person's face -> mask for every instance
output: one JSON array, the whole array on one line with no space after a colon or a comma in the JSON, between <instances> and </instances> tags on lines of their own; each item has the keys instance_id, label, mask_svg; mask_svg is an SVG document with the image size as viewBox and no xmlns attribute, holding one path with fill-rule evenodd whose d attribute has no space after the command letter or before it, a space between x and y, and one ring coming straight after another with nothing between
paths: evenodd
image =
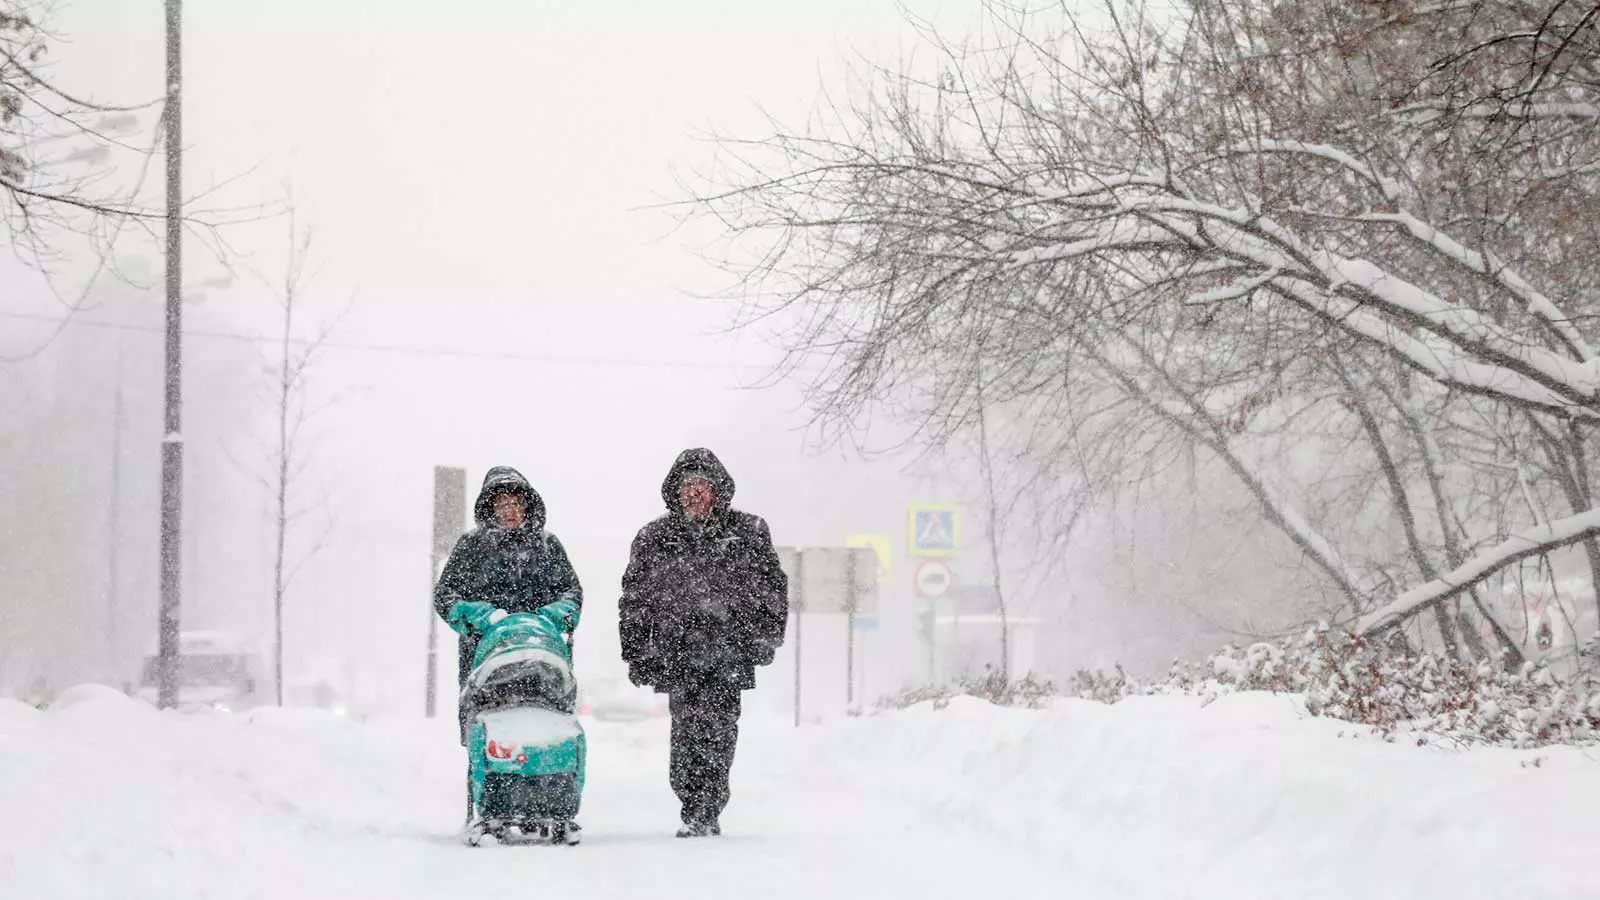
<instances>
[{"instance_id":1,"label":"person's face","mask_svg":"<svg viewBox=\"0 0 1600 900\"><path fill-rule=\"evenodd\" d=\"M494 499L494 512L497 523L502 527L509 530L520 528L524 523L526 512L525 505L521 497L513 493L500 493Z\"/></svg>"},{"instance_id":2,"label":"person's face","mask_svg":"<svg viewBox=\"0 0 1600 900\"><path fill-rule=\"evenodd\" d=\"M702 520L709 516L715 500L715 491L711 484L703 478L690 478L685 481L680 490L680 502L685 512L691 519Z\"/></svg>"}]
</instances>

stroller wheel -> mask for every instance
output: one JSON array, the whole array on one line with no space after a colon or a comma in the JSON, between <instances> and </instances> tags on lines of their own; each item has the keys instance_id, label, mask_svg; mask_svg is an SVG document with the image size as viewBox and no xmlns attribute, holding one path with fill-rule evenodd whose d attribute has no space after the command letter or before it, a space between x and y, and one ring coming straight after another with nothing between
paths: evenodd
<instances>
[{"instance_id":1,"label":"stroller wheel","mask_svg":"<svg viewBox=\"0 0 1600 900\"><path fill-rule=\"evenodd\" d=\"M580 830L575 823L561 821L550 824L550 838L552 844L577 845L581 839Z\"/></svg>"}]
</instances>

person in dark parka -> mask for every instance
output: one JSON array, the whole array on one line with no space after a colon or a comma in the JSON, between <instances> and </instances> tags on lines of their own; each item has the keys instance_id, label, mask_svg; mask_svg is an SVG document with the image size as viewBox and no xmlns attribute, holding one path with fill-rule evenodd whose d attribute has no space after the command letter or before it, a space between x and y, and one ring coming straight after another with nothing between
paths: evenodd
<instances>
[{"instance_id":1,"label":"person in dark parka","mask_svg":"<svg viewBox=\"0 0 1600 900\"><path fill-rule=\"evenodd\" d=\"M680 838L721 834L719 818L730 799L729 778L737 741L742 691L755 688L755 668L771 663L784 638L788 612L788 586L766 522L759 516L732 509L735 481L709 449L695 448L678 455L661 486L667 513L642 527L633 542L619 600L619 635L631 682L668 694L671 719L670 784L682 804Z\"/></svg>"},{"instance_id":2,"label":"person in dark parka","mask_svg":"<svg viewBox=\"0 0 1600 900\"><path fill-rule=\"evenodd\" d=\"M501 466L488 470L474 506L475 528L459 539L443 569L434 592L434 609L459 634L458 689L464 685L480 636L497 618L510 613L531 613L553 604L565 604L569 632L582 604L582 588L564 547L554 534L546 530L546 505L525 477L514 468ZM466 743L465 711L460 714L461 742Z\"/></svg>"}]
</instances>

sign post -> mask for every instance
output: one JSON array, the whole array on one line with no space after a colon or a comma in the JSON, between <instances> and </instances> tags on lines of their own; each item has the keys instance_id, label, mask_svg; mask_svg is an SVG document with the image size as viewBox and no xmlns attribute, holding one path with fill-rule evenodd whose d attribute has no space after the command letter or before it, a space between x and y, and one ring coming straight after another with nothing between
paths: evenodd
<instances>
[{"instance_id":1,"label":"sign post","mask_svg":"<svg viewBox=\"0 0 1600 900\"><path fill-rule=\"evenodd\" d=\"M795 727L800 727L802 719L802 628L804 609L804 548L796 548L794 564L794 586L795 639L794 700L794 715Z\"/></svg>"},{"instance_id":2,"label":"sign post","mask_svg":"<svg viewBox=\"0 0 1600 900\"><path fill-rule=\"evenodd\" d=\"M466 485L465 468L434 466L434 503L428 610L427 663L425 682L425 716L432 719L436 714L437 674L438 617L433 607L432 596L444 562L462 533L466 517Z\"/></svg>"},{"instance_id":3,"label":"sign post","mask_svg":"<svg viewBox=\"0 0 1600 900\"><path fill-rule=\"evenodd\" d=\"M860 673L858 677L857 688L857 695L858 701L856 711L859 715L861 705L868 695L867 686L868 670L866 666L866 657L864 644L858 651L857 667ZM876 630L878 623L876 616L872 615L858 615L854 617L853 626L855 631L862 633Z\"/></svg>"},{"instance_id":4,"label":"sign post","mask_svg":"<svg viewBox=\"0 0 1600 900\"><path fill-rule=\"evenodd\" d=\"M795 678L794 698L796 727L802 722L803 640L803 615L810 612L841 613L846 617L847 637L846 659L847 703L854 701L854 629L858 616L875 614L879 565L875 548L821 546L806 548L784 546L776 548L790 587L790 607L794 616Z\"/></svg>"},{"instance_id":5,"label":"sign post","mask_svg":"<svg viewBox=\"0 0 1600 900\"><path fill-rule=\"evenodd\" d=\"M847 556L846 563L846 699L846 710L853 708L854 703L855 624L857 603L856 573L857 563L857 555L853 553Z\"/></svg>"},{"instance_id":6,"label":"sign post","mask_svg":"<svg viewBox=\"0 0 1600 900\"><path fill-rule=\"evenodd\" d=\"M937 610L939 599L949 592L954 580L954 575L949 565L941 559L928 559L919 564L913 577L916 594L928 601L927 623L928 665L928 679L931 684L938 679L938 651Z\"/></svg>"}]
</instances>

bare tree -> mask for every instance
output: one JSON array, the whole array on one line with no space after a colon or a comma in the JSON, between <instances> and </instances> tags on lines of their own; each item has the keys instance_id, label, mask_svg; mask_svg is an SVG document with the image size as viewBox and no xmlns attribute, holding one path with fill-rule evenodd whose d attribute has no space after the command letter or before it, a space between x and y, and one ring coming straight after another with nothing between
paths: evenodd
<instances>
[{"instance_id":1,"label":"bare tree","mask_svg":"<svg viewBox=\"0 0 1600 900\"><path fill-rule=\"evenodd\" d=\"M312 243L311 229L296 231L296 217L291 203L289 222L289 253L280 298L283 317L275 386L278 390L276 410L277 432L275 484L276 500L274 582L274 662L278 705L284 703L284 607L287 590L302 566L323 549L336 521L327 499L313 506L327 515L322 531L306 544L304 555L290 566L286 560L289 533L311 509L291 505L292 487L299 481L311 457L304 444L306 423L330 405L308 406L307 375L340 320L349 312L350 305L318 325L310 339L295 339L296 313L303 310L307 279L306 266Z\"/></svg>"},{"instance_id":2,"label":"bare tree","mask_svg":"<svg viewBox=\"0 0 1600 900\"><path fill-rule=\"evenodd\" d=\"M0 213L11 250L20 261L43 275L46 287L65 311L55 331L29 348L0 354L0 362L20 362L36 356L55 341L105 277L135 280L116 268L117 248L131 233L156 241L166 233L166 211L143 196L165 133L156 116L164 116L165 96L134 103L109 103L64 83L51 73L51 50L65 40L50 28L54 0L0 0ZM191 208L205 195L188 199L176 227L189 230L225 266L231 254L222 233L223 226L256 219L257 211ZM69 268L76 284L62 284Z\"/></svg>"},{"instance_id":3,"label":"bare tree","mask_svg":"<svg viewBox=\"0 0 1600 900\"><path fill-rule=\"evenodd\" d=\"M337 402L337 396L314 403L310 389L311 376L339 322L349 311L350 303L332 316L308 317L311 254L314 245L312 228L300 226L293 200L288 203L286 254L283 270L274 290L280 326L271 340L273 356L263 368L271 404L272 435L265 453L266 474L230 454L236 464L254 477L271 497L273 537L273 579L271 589L273 617L273 662L277 704L284 704L285 680L284 648L286 600L300 570L325 548L336 524L336 515L325 493L307 497L307 470L314 457L309 427L317 417ZM300 336L308 318L314 319L309 336ZM304 528L313 517L321 519L312 529Z\"/></svg>"},{"instance_id":4,"label":"bare tree","mask_svg":"<svg viewBox=\"0 0 1600 900\"><path fill-rule=\"evenodd\" d=\"M1495 617L1470 590L1521 560L1594 541L1600 515L1590 504L1591 432L1600 418L1600 363L1592 344L1594 246L1572 247L1561 224L1600 196L1600 142L1589 128L1569 127L1531 144L1502 140L1493 154L1471 152L1494 132L1467 89L1494 81L1464 65L1451 81L1430 60L1472 10L1452 4L1192 0L1179 21L1113 1L1092 24L1063 10L1044 17L994 4L987 35L959 48L927 33L940 58L936 72L875 71L872 91L809 133L782 128L757 141L724 140L724 168L695 188L695 207L722 222L743 257L728 260L768 321L790 321L789 349L827 361L812 397L824 417L852 421L890 398L935 444L982 423L980 392L992 400L1117 396L1116 421L1091 430L1067 416L1033 448L1039 466L1059 466L1061 445L1113 447L1128 426L1149 438L1137 456L1097 453L1126 471L1164 444L1203 448L1225 463L1336 596L1341 618L1370 633L1398 629L1434 609L1435 638L1454 653L1478 652L1459 624L1471 608L1505 644ZM1295 473L1295 454L1310 441L1324 459L1354 459L1337 478ZM933 387L919 376L933 361L944 377ZM1385 535L1373 553L1359 528ZM1574 70L1550 67L1554 84Z\"/></svg>"},{"instance_id":5,"label":"bare tree","mask_svg":"<svg viewBox=\"0 0 1600 900\"><path fill-rule=\"evenodd\" d=\"M1043 591L1058 583L1065 558L1063 551L1067 538L1077 527L1094 501L1094 491L1050 489L1045 483L1053 478L1052 468L1019 465L1015 453L1036 453L1038 418L1025 404L1000 405L987 400L981 379L975 387L975 428L959 443L943 448L944 471L956 473L960 491L976 493L972 504L980 508L989 565L989 586L993 593L998 624L998 667L993 676L1007 684L1015 673L1013 634L1014 616L1026 615L1031 602ZM1017 533L1049 535L1041 541L1015 540ZM1063 458L1059 465L1064 469L1074 465ZM971 483L964 475L976 473Z\"/></svg>"},{"instance_id":6,"label":"bare tree","mask_svg":"<svg viewBox=\"0 0 1600 900\"><path fill-rule=\"evenodd\" d=\"M999 622L1000 665L999 670L1001 678L1008 684L1011 678L1011 646L1009 620L1002 575L1001 548L1007 523L1000 509L990 448L987 418L981 378L977 387L977 405L980 466L984 488L992 587L994 591Z\"/></svg>"},{"instance_id":7,"label":"bare tree","mask_svg":"<svg viewBox=\"0 0 1600 900\"><path fill-rule=\"evenodd\" d=\"M4 192L7 219L15 243L27 244L35 252L44 252L53 226L67 226L72 212L85 213L92 219L161 218L158 214L99 193L97 167L118 147L131 149L116 136L137 125L136 113L159 106L159 100L129 106L100 103L65 87L47 75L49 46L57 38L48 30L49 2L0 1L0 186Z\"/></svg>"}]
</instances>

